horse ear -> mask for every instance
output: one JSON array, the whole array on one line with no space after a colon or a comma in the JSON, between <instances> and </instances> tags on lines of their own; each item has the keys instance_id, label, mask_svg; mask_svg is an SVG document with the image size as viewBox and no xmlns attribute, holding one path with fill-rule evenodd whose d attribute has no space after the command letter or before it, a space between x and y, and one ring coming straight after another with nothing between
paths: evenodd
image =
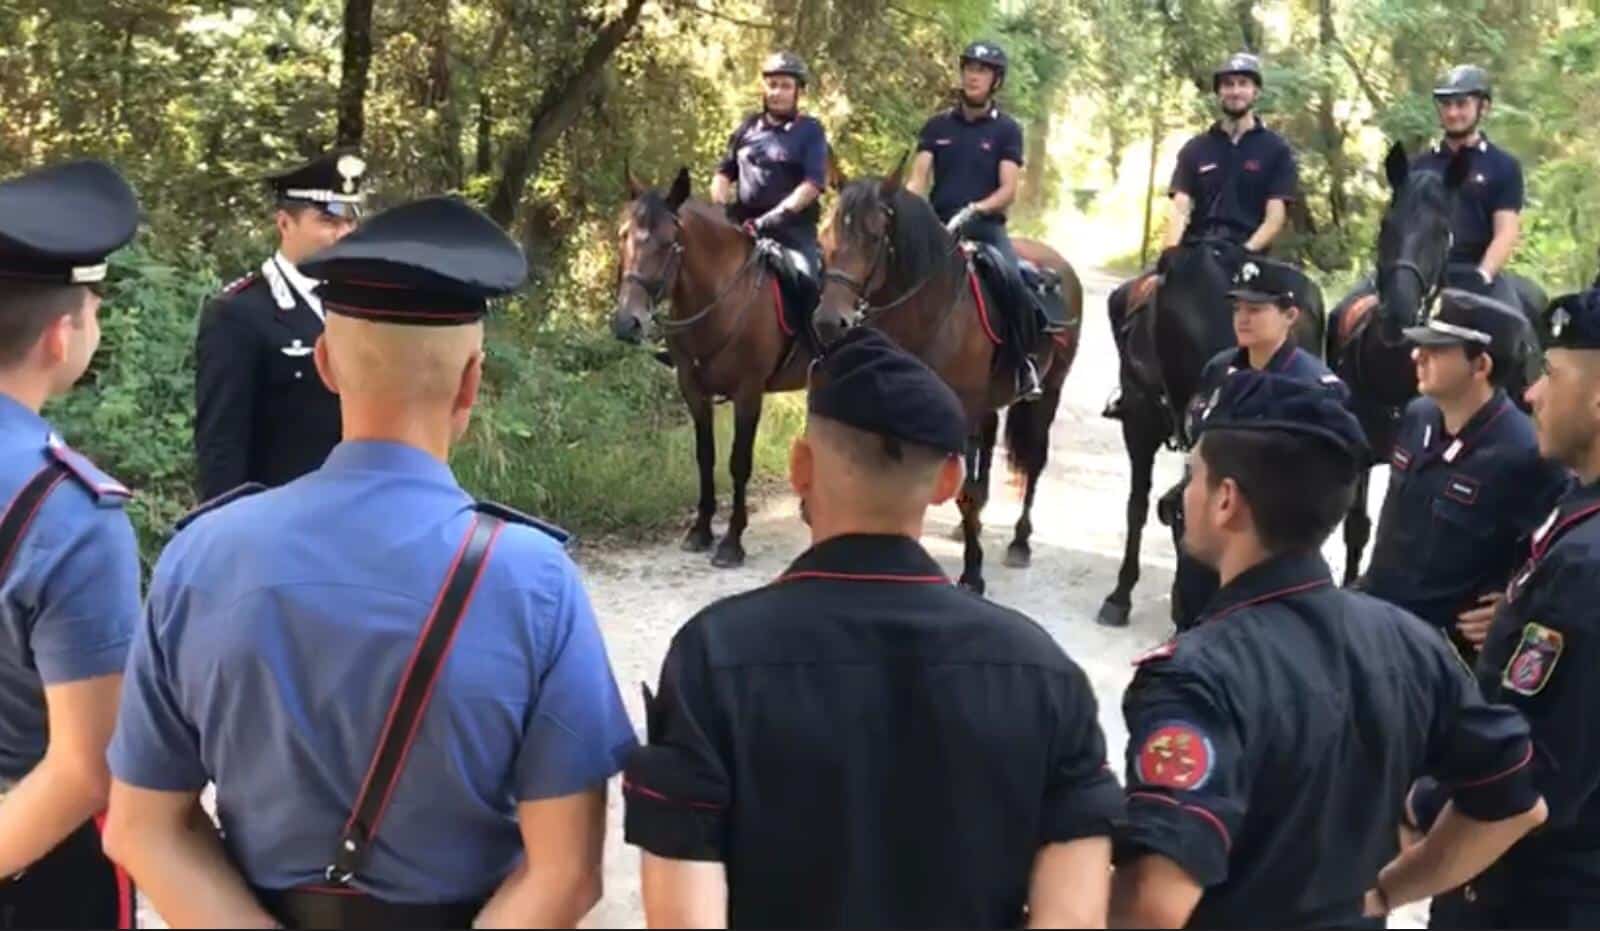
<instances>
[{"instance_id":1,"label":"horse ear","mask_svg":"<svg viewBox=\"0 0 1600 931\"><path fill-rule=\"evenodd\" d=\"M1388 182L1392 191L1399 191L1403 186L1410 170L1409 159L1406 153L1403 143L1397 141L1391 146L1385 161L1385 170Z\"/></svg>"},{"instance_id":2,"label":"horse ear","mask_svg":"<svg viewBox=\"0 0 1600 931\"><path fill-rule=\"evenodd\" d=\"M680 167L666 198L666 203L671 210L676 212L681 205L690 198L691 190L691 182L688 167Z\"/></svg>"},{"instance_id":3,"label":"horse ear","mask_svg":"<svg viewBox=\"0 0 1600 931\"><path fill-rule=\"evenodd\" d=\"M893 195L901 189L905 166L910 153L908 149L902 155L892 173L884 178L880 186L880 195L886 197Z\"/></svg>"},{"instance_id":4,"label":"horse ear","mask_svg":"<svg viewBox=\"0 0 1600 931\"><path fill-rule=\"evenodd\" d=\"M827 187L835 191L842 190L847 182L845 175L839 166L835 151L829 142L826 149L826 169L825 174Z\"/></svg>"},{"instance_id":5,"label":"horse ear","mask_svg":"<svg viewBox=\"0 0 1600 931\"><path fill-rule=\"evenodd\" d=\"M646 188L636 177L631 170L630 160L625 157L623 166L625 183L630 200L636 200L645 192Z\"/></svg>"},{"instance_id":6,"label":"horse ear","mask_svg":"<svg viewBox=\"0 0 1600 931\"><path fill-rule=\"evenodd\" d=\"M1469 150L1465 146L1455 152L1446 168L1444 178L1446 189L1452 191L1460 189L1466 182L1469 174L1470 162Z\"/></svg>"}]
</instances>

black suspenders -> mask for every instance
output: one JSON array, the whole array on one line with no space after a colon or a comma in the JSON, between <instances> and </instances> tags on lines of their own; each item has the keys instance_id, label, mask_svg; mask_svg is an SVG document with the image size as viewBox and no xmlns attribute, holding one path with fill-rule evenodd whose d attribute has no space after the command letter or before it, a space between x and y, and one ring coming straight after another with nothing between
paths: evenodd
<instances>
[{"instance_id":1,"label":"black suspenders","mask_svg":"<svg viewBox=\"0 0 1600 931\"><path fill-rule=\"evenodd\" d=\"M32 477L11 501L0 519L0 579L4 578L23 538L43 503L53 489L70 474L68 468L58 461L52 460Z\"/></svg>"},{"instance_id":2,"label":"black suspenders","mask_svg":"<svg viewBox=\"0 0 1600 931\"><path fill-rule=\"evenodd\" d=\"M472 598L494 542L505 522L500 518L479 511L461 545L421 633L391 703L386 722L353 809L341 833L337 848L324 874L329 882L345 885L358 874L365 861L410 750L460 622Z\"/></svg>"}]
</instances>

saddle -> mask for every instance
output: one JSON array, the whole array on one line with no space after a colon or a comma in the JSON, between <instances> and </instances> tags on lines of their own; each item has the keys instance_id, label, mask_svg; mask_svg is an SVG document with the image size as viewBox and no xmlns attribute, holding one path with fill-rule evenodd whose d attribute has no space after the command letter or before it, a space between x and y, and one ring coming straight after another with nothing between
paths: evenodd
<instances>
[{"instance_id":1,"label":"saddle","mask_svg":"<svg viewBox=\"0 0 1600 931\"><path fill-rule=\"evenodd\" d=\"M819 282L803 268L804 258L797 252L772 239L758 237L755 247L758 260L770 274L777 321L785 336L794 337L799 334L808 347L812 346L812 317L819 300L821 291Z\"/></svg>"},{"instance_id":2,"label":"saddle","mask_svg":"<svg viewBox=\"0 0 1600 931\"><path fill-rule=\"evenodd\" d=\"M1069 328L1060 274L1022 259L1013 267L993 245L965 240L964 245L984 287L1006 307L1019 328L1018 336L1030 346L1039 334L1053 334ZM1032 308L1032 314L1024 314L1027 308Z\"/></svg>"}]
</instances>

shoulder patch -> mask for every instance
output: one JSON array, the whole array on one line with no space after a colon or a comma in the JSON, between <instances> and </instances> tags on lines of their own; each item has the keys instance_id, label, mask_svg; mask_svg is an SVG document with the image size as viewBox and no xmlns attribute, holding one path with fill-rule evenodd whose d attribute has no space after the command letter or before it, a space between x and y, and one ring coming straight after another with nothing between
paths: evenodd
<instances>
[{"instance_id":1,"label":"shoulder patch","mask_svg":"<svg viewBox=\"0 0 1600 931\"><path fill-rule=\"evenodd\" d=\"M1142 783L1184 791L1194 791L1206 785L1215 767L1215 754L1212 742L1196 725L1183 721L1170 721L1160 724L1148 733L1141 744L1137 760L1137 773Z\"/></svg>"},{"instance_id":2,"label":"shoulder patch","mask_svg":"<svg viewBox=\"0 0 1600 931\"><path fill-rule=\"evenodd\" d=\"M59 437L51 436L48 442L48 447L51 457L65 467L72 476L91 493L98 505L119 507L133 495L127 487L98 468L86 457L66 445Z\"/></svg>"},{"instance_id":3,"label":"shoulder patch","mask_svg":"<svg viewBox=\"0 0 1600 931\"><path fill-rule=\"evenodd\" d=\"M1175 654L1177 646L1177 638L1174 637L1165 642L1149 649L1135 657L1131 664L1136 666L1143 665L1150 662L1167 659Z\"/></svg>"},{"instance_id":4,"label":"shoulder patch","mask_svg":"<svg viewBox=\"0 0 1600 931\"><path fill-rule=\"evenodd\" d=\"M261 277L259 271L252 271L237 279L227 285L220 291L219 296L230 296L236 294L248 287Z\"/></svg>"},{"instance_id":5,"label":"shoulder patch","mask_svg":"<svg viewBox=\"0 0 1600 931\"><path fill-rule=\"evenodd\" d=\"M1502 685L1513 692L1527 696L1536 695L1547 685L1564 648L1564 637L1561 633L1536 622L1531 622L1524 626L1521 640L1503 670Z\"/></svg>"},{"instance_id":6,"label":"shoulder patch","mask_svg":"<svg viewBox=\"0 0 1600 931\"><path fill-rule=\"evenodd\" d=\"M477 501L474 509L481 513L492 515L506 521L531 527L547 535L565 548L570 548L575 541L574 535L560 527L499 503L487 501Z\"/></svg>"},{"instance_id":7,"label":"shoulder patch","mask_svg":"<svg viewBox=\"0 0 1600 931\"><path fill-rule=\"evenodd\" d=\"M203 515L219 509L232 502L267 489L262 483L249 482L222 493L202 503L178 520L175 525L175 531L181 531Z\"/></svg>"}]
</instances>

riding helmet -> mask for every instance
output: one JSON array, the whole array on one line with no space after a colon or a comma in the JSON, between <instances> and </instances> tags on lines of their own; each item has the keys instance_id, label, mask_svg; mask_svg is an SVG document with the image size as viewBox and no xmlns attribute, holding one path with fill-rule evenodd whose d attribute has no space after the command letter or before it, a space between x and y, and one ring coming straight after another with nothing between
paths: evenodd
<instances>
[{"instance_id":1,"label":"riding helmet","mask_svg":"<svg viewBox=\"0 0 1600 931\"><path fill-rule=\"evenodd\" d=\"M1492 87L1489 73L1482 67L1475 65L1460 65L1451 69L1433 92L1435 99L1476 94L1487 100L1492 100Z\"/></svg>"},{"instance_id":2,"label":"riding helmet","mask_svg":"<svg viewBox=\"0 0 1600 931\"><path fill-rule=\"evenodd\" d=\"M1222 77L1233 75L1242 75L1250 77L1259 88L1265 86L1260 56L1246 52L1238 52L1231 56L1213 72L1213 92L1219 91Z\"/></svg>"},{"instance_id":3,"label":"riding helmet","mask_svg":"<svg viewBox=\"0 0 1600 931\"><path fill-rule=\"evenodd\" d=\"M805 87L809 81L809 71L803 60L795 53L788 51L781 51L770 54L764 61L761 73L763 78L775 75L786 75L794 78L801 87Z\"/></svg>"},{"instance_id":4,"label":"riding helmet","mask_svg":"<svg viewBox=\"0 0 1600 931\"><path fill-rule=\"evenodd\" d=\"M992 68L996 75L995 86L997 90L1005 78L1008 66L1008 58L1004 49L993 41L979 40L967 46L960 57L960 63L963 67L969 62L975 62Z\"/></svg>"}]
</instances>

